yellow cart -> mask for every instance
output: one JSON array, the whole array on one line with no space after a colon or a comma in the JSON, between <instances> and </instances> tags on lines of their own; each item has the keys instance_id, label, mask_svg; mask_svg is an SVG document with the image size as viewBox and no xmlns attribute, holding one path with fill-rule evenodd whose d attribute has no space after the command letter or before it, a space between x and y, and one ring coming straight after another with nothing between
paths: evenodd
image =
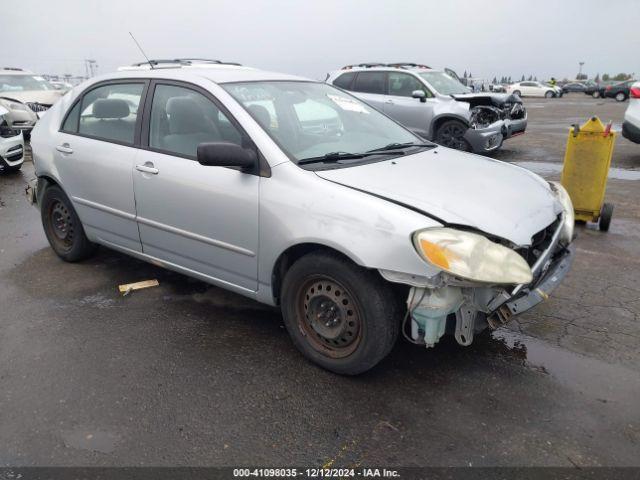
<instances>
[{"instance_id":1,"label":"yellow cart","mask_svg":"<svg viewBox=\"0 0 640 480\"><path fill-rule=\"evenodd\" d=\"M571 127L569 134L561 179L561 183L567 190L573 203L576 221L586 221L598 222L600 231L608 231L613 213L613 205L604 202L607 179L614 147L616 133L612 132L610 122L606 127L597 117L593 117L581 126L576 124Z\"/></svg>"}]
</instances>

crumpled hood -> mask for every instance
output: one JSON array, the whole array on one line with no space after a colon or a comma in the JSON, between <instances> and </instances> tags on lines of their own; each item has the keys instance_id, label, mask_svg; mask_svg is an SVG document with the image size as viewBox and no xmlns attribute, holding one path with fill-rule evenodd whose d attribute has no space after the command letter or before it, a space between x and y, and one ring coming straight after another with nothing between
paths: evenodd
<instances>
[{"instance_id":1,"label":"crumpled hood","mask_svg":"<svg viewBox=\"0 0 640 480\"><path fill-rule=\"evenodd\" d=\"M473 106L482 105L502 107L506 104L522 103L522 100L518 97L512 94L504 93L494 93L483 92L479 93L470 93L453 95L453 98L458 101L468 102Z\"/></svg>"},{"instance_id":2,"label":"crumpled hood","mask_svg":"<svg viewBox=\"0 0 640 480\"><path fill-rule=\"evenodd\" d=\"M464 225L508 240L519 246L529 245L533 235L552 223L562 211L562 206L556 199L547 182L540 177L522 168L495 160L441 147L390 160L346 168L316 171L317 176L350 187L414 208L447 224Z\"/></svg>"},{"instance_id":3,"label":"crumpled hood","mask_svg":"<svg viewBox=\"0 0 640 480\"><path fill-rule=\"evenodd\" d=\"M0 93L0 96L16 100L23 103L38 103L48 105L53 105L64 93L57 90L35 90L33 91L13 91Z\"/></svg>"}]
</instances>

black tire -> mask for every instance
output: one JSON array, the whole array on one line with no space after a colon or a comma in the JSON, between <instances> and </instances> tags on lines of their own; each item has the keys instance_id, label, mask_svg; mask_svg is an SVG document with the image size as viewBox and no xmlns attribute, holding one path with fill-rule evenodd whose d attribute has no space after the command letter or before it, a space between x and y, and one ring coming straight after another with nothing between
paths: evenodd
<instances>
[{"instance_id":1,"label":"black tire","mask_svg":"<svg viewBox=\"0 0 640 480\"><path fill-rule=\"evenodd\" d=\"M40 207L43 227L48 240L52 248L59 257L68 262L76 262L87 258L95 252L97 246L88 240L78 216L69 199L59 186L51 185L45 189Z\"/></svg>"},{"instance_id":2,"label":"black tire","mask_svg":"<svg viewBox=\"0 0 640 480\"><path fill-rule=\"evenodd\" d=\"M620 92L616 93L615 97L614 97L616 101L621 102L625 101L627 99L627 95L623 92Z\"/></svg>"},{"instance_id":3,"label":"black tire","mask_svg":"<svg viewBox=\"0 0 640 480\"><path fill-rule=\"evenodd\" d=\"M396 341L399 331L401 311L400 303L392 288L375 273L364 269L336 254L318 252L306 255L294 263L287 272L282 285L282 311L285 324L294 344L304 356L321 367L338 374L357 375L372 368L388 355Z\"/></svg>"},{"instance_id":4,"label":"black tire","mask_svg":"<svg viewBox=\"0 0 640 480\"><path fill-rule=\"evenodd\" d=\"M604 232L608 232L610 227L614 209L614 205L609 203L604 203L601 210L600 214L599 223L599 230Z\"/></svg>"},{"instance_id":5,"label":"black tire","mask_svg":"<svg viewBox=\"0 0 640 480\"><path fill-rule=\"evenodd\" d=\"M513 95L518 95L516 96L521 97L521 92L518 90L514 90L513 93Z\"/></svg>"},{"instance_id":6,"label":"black tire","mask_svg":"<svg viewBox=\"0 0 640 480\"><path fill-rule=\"evenodd\" d=\"M545 92L545 98L553 98L555 95L556 94L552 91L550 90Z\"/></svg>"},{"instance_id":7,"label":"black tire","mask_svg":"<svg viewBox=\"0 0 640 480\"><path fill-rule=\"evenodd\" d=\"M464 138L464 135L468 128L465 124L457 120L445 120L437 129L434 138L435 143L450 148L452 148L463 151L470 151L470 146Z\"/></svg>"}]
</instances>

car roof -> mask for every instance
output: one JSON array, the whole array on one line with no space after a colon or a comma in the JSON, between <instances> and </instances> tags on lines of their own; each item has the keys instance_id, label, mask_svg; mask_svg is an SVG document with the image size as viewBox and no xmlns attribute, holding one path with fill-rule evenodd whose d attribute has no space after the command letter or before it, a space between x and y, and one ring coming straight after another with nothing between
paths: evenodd
<instances>
[{"instance_id":1,"label":"car roof","mask_svg":"<svg viewBox=\"0 0 640 480\"><path fill-rule=\"evenodd\" d=\"M35 73L31 71L13 67L3 67L1 68L0 69L0 74L5 75L32 75Z\"/></svg>"},{"instance_id":2,"label":"car roof","mask_svg":"<svg viewBox=\"0 0 640 480\"><path fill-rule=\"evenodd\" d=\"M117 72L95 77L91 80L103 81L113 79L136 78L150 78L183 80L187 81L195 77L205 78L217 83L261 81L314 81L303 77L257 69L233 64L200 64L150 68L146 63L129 67L120 67Z\"/></svg>"}]
</instances>

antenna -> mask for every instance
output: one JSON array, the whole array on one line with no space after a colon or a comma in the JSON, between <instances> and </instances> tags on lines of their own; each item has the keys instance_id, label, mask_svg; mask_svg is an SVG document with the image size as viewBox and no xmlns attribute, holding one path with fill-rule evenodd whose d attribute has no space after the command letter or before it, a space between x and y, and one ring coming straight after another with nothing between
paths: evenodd
<instances>
[{"instance_id":1,"label":"antenna","mask_svg":"<svg viewBox=\"0 0 640 480\"><path fill-rule=\"evenodd\" d=\"M145 58L149 64L151 69L154 69L154 67L152 63L147 56L140 45L131 32L129 32L130 35L133 40Z\"/></svg>"}]
</instances>

